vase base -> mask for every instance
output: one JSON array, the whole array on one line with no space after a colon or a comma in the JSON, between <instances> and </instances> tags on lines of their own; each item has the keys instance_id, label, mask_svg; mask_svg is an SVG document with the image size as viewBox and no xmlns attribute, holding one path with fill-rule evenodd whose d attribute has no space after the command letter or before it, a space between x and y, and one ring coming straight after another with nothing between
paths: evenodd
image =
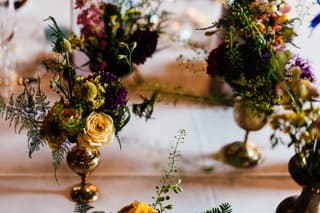
<instances>
[{"instance_id":1,"label":"vase base","mask_svg":"<svg viewBox=\"0 0 320 213\"><path fill-rule=\"evenodd\" d=\"M304 187L300 195L297 195L289 197L283 200L278 206L276 210L276 213L319 213L320 211L320 196L318 193L307 187Z\"/></svg>"},{"instance_id":2,"label":"vase base","mask_svg":"<svg viewBox=\"0 0 320 213\"><path fill-rule=\"evenodd\" d=\"M222 148L221 152L223 156L223 161L228 164L234 167L239 168L251 168L257 166L261 159L261 152L257 146L248 142L246 145L242 142L237 141L226 145Z\"/></svg>"},{"instance_id":3,"label":"vase base","mask_svg":"<svg viewBox=\"0 0 320 213\"><path fill-rule=\"evenodd\" d=\"M97 200L98 198L98 194L97 187L93 184L82 184L72 187L71 192L71 196L72 200L78 203L90 203Z\"/></svg>"},{"instance_id":4,"label":"vase base","mask_svg":"<svg viewBox=\"0 0 320 213\"><path fill-rule=\"evenodd\" d=\"M294 209L296 202L298 196L293 196L289 197L283 200L278 206L276 210L276 213L286 213L295 212L295 209Z\"/></svg>"}]
</instances>

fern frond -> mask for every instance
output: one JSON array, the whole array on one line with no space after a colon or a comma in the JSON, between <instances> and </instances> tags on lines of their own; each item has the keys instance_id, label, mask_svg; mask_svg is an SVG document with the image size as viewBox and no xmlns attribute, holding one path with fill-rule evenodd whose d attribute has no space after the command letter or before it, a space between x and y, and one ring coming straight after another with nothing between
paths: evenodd
<instances>
[{"instance_id":1,"label":"fern frond","mask_svg":"<svg viewBox=\"0 0 320 213\"><path fill-rule=\"evenodd\" d=\"M207 210L204 212L202 213L232 213L232 209L230 204L228 203L223 203L221 204L220 204L218 208L214 208Z\"/></svg>"},{"instance_id":2,"label":"fern frond","mask_svg":"<svg viewBox=\"0 0 320 213\"><path fill-rule=\"evenodd\" d=\"M54 171L54 176L57 182L57 171L61 164L61 163L64 159L66 153L69 152L70 148L69 148L71 144L67 139L65 142L61 144L60 149L53 151L52 152L53 161Z\"/></svg>"},{"instance_id":3,"label":"fern frond","mask_svg":"<svg viewBox=\"0 0 320 213\"><path fill-rule=\"evenodd\" d=\"M33 128L32 128L27 131L28 143L28 154L29 158L32 158L32 153L33 155L34 151L39 151L41 146L45 146L46 145L46 141L42 140L41 135L39 129Z\"/></svg>"},{"instance_id":4,"label":"fern frond","mask_svg":"<svg viewBox=\"0 0 320 213\"><path fill-rule=\"evenodd\" d=\"M87 213L89 210L94 208L94 207L86 203L79 202L81 203L76 203L75 209L72 211L75 213Z\"/></svg>"},{"instance_id":5,"label":"fern frond","mask_svg":"<svg viewBox=\"0 0 320 213\"><path fill-rule=\"evenodd\" d=\"M39 150L41 146L45 146L46 142L42 140L40 132L41 123L42 123L49 109L49 102L47 99L47 97L40 87L40 81L39 79L37 88L35 88L30 85L24 85L24 90L14 98L13 94L10 98L9 105L5 106L4 111L2 114L9 123L10 126L14 125L15 132L19 134L25 129L27 132L29 157L31 158L33 152Z\"/></svg>"}]
</instances>

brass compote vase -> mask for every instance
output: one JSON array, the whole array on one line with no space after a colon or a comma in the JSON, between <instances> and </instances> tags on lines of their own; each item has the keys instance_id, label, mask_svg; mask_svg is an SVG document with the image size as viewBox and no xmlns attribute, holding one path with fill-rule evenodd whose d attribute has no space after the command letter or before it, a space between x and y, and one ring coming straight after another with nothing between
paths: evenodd
<instances>
[{"instance_id":1,"label":"brass compote vase","mask_svg":"<svg viewBox=\"0 0 320 213\"><path fill-rule=\"evenodd\" d=\"M297 161L297 156L295 155L289 162L288 166L289 172L294 181L299 184L302 188L300 195L291 196L283 200L278 206L276 210L276 213L320 213L320 180L317 180L313 177L305 170L300 167Z\"/></svg>"},{"instance_id":2,"label":"brass compote vase","mask_svg":"<svg viewBox=\"0 0 320 213\"><path fill-rule=\"evenodd\" d=\"M82 133L77 136L76 144L67 155L67 163L70 168L74 173L78 174L81 178L81 183L71 188L71 197L73 201L81 203L89 203L95 201L98 197L98 193L97 188L95 185L88 182L88 178L91 173L96 169L100 161L100 157L99 148L104 145L111 143L113 138L115 129L114 130L113 122L112 118L108 114L92 112L86 120L86 123Z\"/></svg>"},{"instance_id":3,"label":"brass compote vase","mask_svg":"<svg viewBox=\"0 0 320 213\"><path fill-rule=\"evenodd\" d=\"M98 149L94 149L83 147L76 145L71 150L67 155L67 164L72 171L77 174L81 177L81 183L72 187L71 192L71 197L73 201L78 202L82 202L89 203L97 200L98 196L98 191L96 186L88 182L88 178L91 173L96 169L99 164L100 160L100 154Z\"/></svg>"},{"instance_id":4,"label":"brass compote vase","mask_svg":"<svg viewBox=\"0 0 320 213\"><path fill-rule=\"evenodd\" d=\"M267 122L267 114L259 112L254 111L250 105L245 101L241 99L235 101L233 111L234 119L241 128L245 130L245 136L243 141L236 141L232 143L225 145L222 149L223 161L228 164L238 168L248 168L253 167L257 165L261 159L261 152L259 148L254 144L248 142L248 138L250 131L256 131L261 129Z\"/></svg>"}]
</instances>

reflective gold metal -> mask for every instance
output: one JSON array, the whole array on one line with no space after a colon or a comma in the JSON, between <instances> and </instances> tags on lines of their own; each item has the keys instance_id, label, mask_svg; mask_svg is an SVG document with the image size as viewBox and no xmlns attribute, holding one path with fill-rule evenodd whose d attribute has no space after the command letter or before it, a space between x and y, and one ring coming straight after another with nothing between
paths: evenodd
<instances>
[{"instance_id":1,"label":"reflective gold metal","mask_svg":"<svg viewBox=\"0 0 320 213\"><path fill-rule=\"evenodd\" d=\"M255 131L259 130L263 127L264 127L267 122L267 120L268 116L264 113L254 112L250 106L244 101L239 100L235 102L233 111L234 119L239 126L243 129L249 131Z\"/></svg>"},{"instance_id":2,"label":"reflective gold metal","mask_svg":"<svg viewBox=\"0 0 320 213\"><path fill-rule=\"evenodd\" d=\"M71 188L71 196L72 200L76 202L80 202L89 203L95 201L98 197L98 193L97 188L94 184L88 183L88 177L90 173L94 171L98 165L100 160L100 154L98 149L91 149L83 147L75 146L67 155L67 163L70 169L75 173L81 176L81 183Z\"/></svg>"},{"instance_id":3,"label":"reflective gold metal","mask_svg":"<svg viewBox=\"0 0 320 213\"><path fill-rule=\"evenodd\" d=\"M251 143L246 143L238 141L230 144L228 144L222 148L223 160L224 162L237 168L250 168L255 166L260 162L261 158L261 152L259 148L255 145Z\"/></svg>"},{"instance_id":4,"label":"reflective gold metal","mask_svg":"<svg viewBox=\"0 0 320 213\"><path fill-rule=\"evenodd\" d=\"M276 209L276 213L320 213L320 181L316 178L308 173L305 169L302 169L297 161L297 157L295 154L290 160L288 165L288 169L291 176L294 181L300 185L302 189L300 194L291 196L286 198L278 205Z\"/></svg>"},{"instance_id":5,"label":"reflective gold metal","mask_svg":"<svg viewBox=\"0 0 320 213\"><path fill-rule=\"evenodd\" d=\"M222 148L223 161L228 164L238 168L250 168L256 166L260 162L261 158L261 152L257 146L252 143L248 143L248 137L250 131L256 131L262 128L267 122L267 114L263 113L254 112L250 106L246 102L241 100L237 100L234 105L234 109L233 113L234 115L234 119L239 126L246 131L245 134L244 141L238 141L228 144Z\"/></svg>"}]
</instances>

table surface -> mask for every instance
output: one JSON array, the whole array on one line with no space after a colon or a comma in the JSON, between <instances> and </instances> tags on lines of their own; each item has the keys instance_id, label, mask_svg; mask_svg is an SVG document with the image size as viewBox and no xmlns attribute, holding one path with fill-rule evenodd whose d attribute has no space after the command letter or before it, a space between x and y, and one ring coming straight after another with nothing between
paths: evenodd
<instances>
[{"instance_id":1,"label":"table surface","mask_svg":"<svg viewBox=\"0 0 320 213\"><path fill-rule=\"evenodd\" d=\"M276 207L285 197L298 193L302 190L290 177L287 170L287 163L294 152L282 145L272 149L269 138L272 129L267 125L259 131L250 133L249 140L258 146L264 155L261 163L253 169L235 169L214 159L213 154L218 152L222 146L230 142L243 139L245 132L234 123L232 107L208 106L197 103L187 103L179 102L175 105L171 103L162 102L157 105L152 119L146 122L134 116L131 121L121 132L122 146L121 150L116 142L101 149L101 162L98 168L90 177L90 181L98 186L100 198L92 204L96 210L102 210L106 212L116 212L123 206L136 200L152 203L151 197L155 195L155 188L159 183L168 162L168 154L179 129L185 129L187 133L185 141L179 148L181 155L178 165L184 191L178 195L172 195L170 202L174 204L173 212L199 212L215 207L224 202L229 202L235 212L256 212L267 213L274 212ZM1 212L72 212L75 206L69 197L70 186L80 182L80 178L71 172L64 162L58 172L59 183L54 180L50 148L44 147L33 155L32 159L28 159L26 137L25 133L19 135L5 122L1 122L0 126L2 146L0 150L0 155L3 163L0 168L0 200ZM71 26L71 5L69 1L61 0L30 0L25 7L18 11L18 25L16 37L12 44L17 57L17 75L24 76L37 74L37 62L48 53L50 47L44 38L43 31L47 24L42 21L49 15L56 17L57 21L67 28ZM170 83L183 82L183 86L200 93L207 93L211 81L205 73L193 73L181 71L175 59L183 49L174 44L172 47L155 54L147 63L138 69L148 78ZM320 56L317 52L319 45L318 39L320 35L319 29L315 30L310 37L306 21L298 28L300 37L295 41L301 49L296 50L314 62L314 67L318 69L320 64L316 64ZM188 1L176 0L176 13L181 15L193 8L205 17L216 17L221 5L216 1ZM204 39L209 47L215 45L215 40ZM309 14L316 14L319 8L313 6ZM207 24L205 19L201 19L200 25ZM22 39L27 37L31 42L23 42ZM212 6L213 11L208 10L208 5ZM199 34L192 34L195 38L199 38ZM310 15L305 19L310 21Z\"/></svg>"}]
</instances>

